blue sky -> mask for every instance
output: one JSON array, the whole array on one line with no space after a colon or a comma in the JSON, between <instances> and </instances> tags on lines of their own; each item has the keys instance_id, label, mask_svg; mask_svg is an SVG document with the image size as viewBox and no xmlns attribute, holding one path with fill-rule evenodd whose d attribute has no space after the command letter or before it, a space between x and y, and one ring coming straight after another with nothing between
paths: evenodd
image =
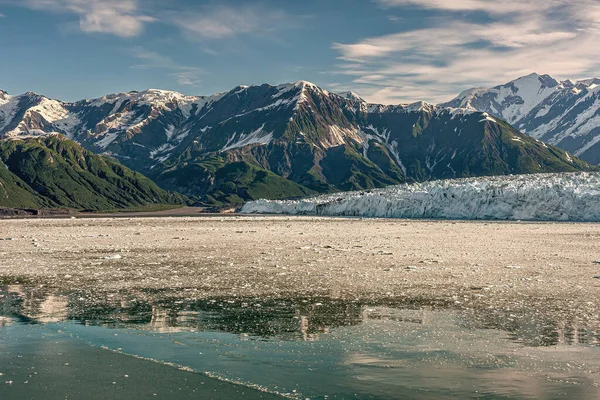
<instances>
[{"instance_id":1,"label":"blue sky","mask_svg":"<svg viewBox=\"0 0 600 400\"><path fill-rule=\"evenodd\" d=\"M431 102L446 101L466 88L500 84L532 72L547 73L559 79L595 77L600 69L597 45L600 41L600 2L596 0L376 0L220 0L0 0L0 88L16 95L29 90L64 100L98 97L107 93L152 88L168 89L196 95L207 95L243 84L279 83L306 79L332 91L353 90L370 101L390 104L423 100Z\"/></svg>"}]
</instances>

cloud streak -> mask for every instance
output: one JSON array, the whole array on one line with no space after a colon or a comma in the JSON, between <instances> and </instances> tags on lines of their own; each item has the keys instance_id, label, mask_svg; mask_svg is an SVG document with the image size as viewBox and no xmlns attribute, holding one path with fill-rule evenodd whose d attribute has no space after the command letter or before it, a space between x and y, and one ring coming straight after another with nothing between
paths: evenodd
<instances>
[{"instance_id":1,"label":"cloud streak","mask_svg":"<svg viewBox=\"0 0 600 400\"><path fill-rule=\"evenodd\" d=\"M349 76L369 100L386 103L422 100L437 102L446 101L464 89L474 86L490 86L502 83L533 72L546 73L562 78L577 78L596 74L600 66L600 61L592 50L600 38L600 6L593 0L554 0L525 2L510 0L500 3L483 0L379 0L379 4L386 7L418 7L451 13L445 17L436 16L436 23L433 27L367 38L354 43L336 43L332 45L342 63L335 72ZM490 14L490 22L478 23L456 14L456 12L477 11Z\"/></svg>"},{"instance_id":2,"label":"cloud streak","mask_svg":"<svg viewBox=\"0 0 600 400\"><path fill-rule=\"evenodd\" d=\"M201 77L207 73L204 70L198 67L179 64L169 57L160 54L154 51L150 51L141 47L137 47L130 50L131 54L138 59L142 63L131 66L132 68L141 69L150 69L148 68L161 69L167 71L167 75L175 79L175 80L179 85L197 87L202 83Z\"/></svg>"},{"instance_id":3,"label":"cloud streak","mask_svg":"<svg viewBox=\"0 0 600 400\"><path fill-rule=\"evenodd\" d=\"M202 81L199 76L199 71L192 67L188 67L187 71L185 67L180 69L180 71L171 73L170 72L169 76L174 77L178 84L184 86L188 86L197 87L201 85Z\"/></svg>"},{"instance_id":4,"label":"cloud streak","mask_svg":"<svg viewBox=\"0 0 600 400\"><path fill-rule=\"evenodd\" d=\"M482 11L494 14L504 14L516 12L545 9L554 5L559 2L554 0L533 1L513 0L504 0L500 3L495 1L485 0L377 0L377 3L385 7L413 6L423 8L452 11Z\"/></svg>"}]
</instances>

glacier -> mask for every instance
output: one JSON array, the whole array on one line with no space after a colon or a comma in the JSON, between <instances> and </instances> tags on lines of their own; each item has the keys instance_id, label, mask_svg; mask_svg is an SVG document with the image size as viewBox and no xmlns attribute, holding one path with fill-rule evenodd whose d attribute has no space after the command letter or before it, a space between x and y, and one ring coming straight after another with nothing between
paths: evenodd
<instances>
[{"instance_id":1,"label":"glacier","mask_svg":"<svg viewBox=\"0 0 600 400\"><path fill-rule=\"evenodd\" d=\"M486 177L433 181L422 183L406 184L373 190L338 193L296 200L273 201L261 200L246 203L239 212L247 214L271 214L366 217L372 218L440 219L491 220L556 221L587 222L600 222L600 173L560 173Z\"/></svg>"}]
</instances>

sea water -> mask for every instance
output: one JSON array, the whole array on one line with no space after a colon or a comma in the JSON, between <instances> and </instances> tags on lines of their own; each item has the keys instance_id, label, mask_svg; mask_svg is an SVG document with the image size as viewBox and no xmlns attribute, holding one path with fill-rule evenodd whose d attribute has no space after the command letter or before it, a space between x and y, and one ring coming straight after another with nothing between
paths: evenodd
<instances>
[{"instance_id":1,"label":"sea water","mask_svg":"<svg viewBox=\"0 0 600 400\"><path fill-rule=\"evenodd\" d=\"M383 301L364 302L321 298L186 298L185 293L136 290L114 293L86 291L58 292L43 287L14 284L0 287L0 399L153 398L261 398L282 397L304 399L433 399L446 398L469 399L600 399L600 333L597 328L577 321L558 321L525 312L487 312L459 309L421 299L394 304Z\"/></svg>"}]
</instances>

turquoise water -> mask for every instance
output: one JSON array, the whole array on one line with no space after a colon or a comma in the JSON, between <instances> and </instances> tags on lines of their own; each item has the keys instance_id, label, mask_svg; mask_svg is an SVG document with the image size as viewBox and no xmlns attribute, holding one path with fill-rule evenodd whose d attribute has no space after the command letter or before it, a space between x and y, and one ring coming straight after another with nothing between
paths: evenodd
<instances>
[{"instance_id":1,"label":"turquoise water","mask_svg":"<svg viewBox=\"0 0 600 400\"><path fill-rule=\"evenodd\" d=\"M66 368L60 376L72 381L73 391L98 390L114 385L125 390L131 381L126 378L111 382L93 380L95 364L104 372L107 358L115 357L133 364L131 373L119 371L119 376L157 374L151 383L164 390L155 397L176 398L173 393L212 393L211 398L251 398L271 394L293 398L332 399L437 399L441 398L524 399L600 399L600 332L573 321L554 321L526 310L516 314L499 311L483 313L415 301L401 304L377 303L373 304L325 299L195 299L185 293L132 291L127 293L53 292L42 288L13 285L0 287L0 398L50 398L31 385L37 377L22 374L26 368L44 368L51 372ZM60 358L67 354L80 354L85 349L91 351L87 375L72 376ZM50 347L46 356L30 357L41 346ZM148 398L135 391L126 398ZM69 387L61 387L61 398L69 394ZM178 374L185 374L186 386L180 383ZM45 365L56 358L60 360L53 367ZM48 380L46 390L57 383ZM165 368L157 372L150 365ZM203 388L208 382L212 385L208 391ZM58 344L61 350L52 350Z\"/></svg>"}]
</instances>

